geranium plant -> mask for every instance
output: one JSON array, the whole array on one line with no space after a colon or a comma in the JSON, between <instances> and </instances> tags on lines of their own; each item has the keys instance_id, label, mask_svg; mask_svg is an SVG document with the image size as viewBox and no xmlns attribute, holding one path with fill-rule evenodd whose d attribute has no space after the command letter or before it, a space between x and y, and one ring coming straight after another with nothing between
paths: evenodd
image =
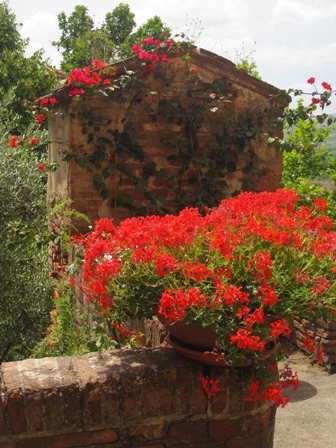
<instances>
[{"instance_id":1,"label":"geranium plant","mask_svg":"<svg viewBox=\"0 0 336 448\"><path fill-rule=\"evenodd\" d=\"M157 310L171 324L182 320L187 326L210 327L216 332L217 340L212 354L233 366L246 362L262 373L272 373L265 354L269 343L290 335L290 319L293 314L311 318L336 319L336 236L331 219L323 214L327 203L323 200L315 200L313 207L298 206L299 197L293 190L279 190L274 193L242 193L238 197L223 200L219 206L201 215L197 209L187 208L178 215L152 216L128 219L116 228L111 220L105 219L98 221L93 232L86 237L75 238L84 247L84 259L82 268L83 286L88 300L99 304L112 323L125 324L131 318L149 317ZM261 399L254 382L247 399ZM274 383L267 392L274 395ZM286 372L286 377L291 381L295 378Z\"/></svg>"}]
</instances>

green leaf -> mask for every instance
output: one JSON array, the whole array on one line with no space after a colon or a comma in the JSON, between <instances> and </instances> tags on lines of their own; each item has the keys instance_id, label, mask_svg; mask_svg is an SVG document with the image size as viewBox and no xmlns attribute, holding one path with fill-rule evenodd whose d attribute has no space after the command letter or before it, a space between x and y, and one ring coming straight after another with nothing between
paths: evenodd
<instances>
[{"instance_id":1,"label":"green leaf","mask_svg":"<svg viewBox=\"0 0 336 448\"><path fill-rule=\"evenodd\" d=\"M119 196L120 201L121 201L127 204L133 204L133 202L134 202L132 197L128 195L123 195Z\"/></svg>"},{"instance_id":2,"label":"green leaf","mask_svg":"<svg viewBox=\"0 0 336 448\"><path fill-rule=\"evenodd\" d=\"M103 180L102 176L101 175L101 174L96 173L95 175L94 173L93 180L93 181L97 184L101 183Z\"/></svg>"},{"instance_id":3,"label":"green leaf","mask_svg":"<svg viewBox=\"0 0 336 448\"><path fill-rule=\"evenodd\" d=\"M158 107L161 108L167 105L167 100L160 100L158 103Z\"/></svg>"},{"instance_id":4,"label":"green leaf","mask_svg":"<svg viewBox=\"0 0 336 448\"><path fill-rule=\"evenodd\" d=\"M163 204L166 204L167 202L166 198L162 196L158 196L157 199L157 200Z\"/></svg>"},{"instance_id":5,"label":"green leaf","mask_svg":"<svg viewBox=\"0 0 336 448\"><path fill-rule=\"evenodd\" d=\"M105 188L106 189L102 189L100 194L102 198L103 199L105 200L106 198L107 200L110 194L110 191L109 190Z\"/></svg>"},{"instance_id":6,"label":"green leaf","mask_svg":"<svg viewBox=\"0 0 336 448\"><path fill-rule=\"evenodd\" d=\"M103 178L106 179L111 176L111 174L108 169L104 169L101 174L102 174Z\"/></svg>"}]
</instances>

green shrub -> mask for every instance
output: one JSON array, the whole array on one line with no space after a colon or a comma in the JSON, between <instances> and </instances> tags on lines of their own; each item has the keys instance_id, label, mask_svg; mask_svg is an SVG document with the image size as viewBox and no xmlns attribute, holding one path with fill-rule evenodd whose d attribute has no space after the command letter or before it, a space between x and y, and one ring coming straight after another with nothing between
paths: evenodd
<instances>
[{"instance_id":1,"label":"green shrub","mask_svg":"<svg viewBox=\"0 0 336 448\"><path fill-rule=\"evenodd\" d=\"M13 92L8 92L6 99L0 106L0 267L0 362L21 359L29 357L31 350L44 335L46 329L50 322L50 317L49 313L52 307L53 280L48 277L49 266L47 258L47 242L46 177L36 168L41 161L41 143L46 140L45 132L32 128L28 129L25 136L20 135L20 145L11 148L8 143L11 137L9 130L15 121L15 115L7 115L6 103L12 101ZM32 136L36 137L40 143L33 146L29 143ZM27 143L21 141L24 136Z\"/></svg>"}]
</instances>

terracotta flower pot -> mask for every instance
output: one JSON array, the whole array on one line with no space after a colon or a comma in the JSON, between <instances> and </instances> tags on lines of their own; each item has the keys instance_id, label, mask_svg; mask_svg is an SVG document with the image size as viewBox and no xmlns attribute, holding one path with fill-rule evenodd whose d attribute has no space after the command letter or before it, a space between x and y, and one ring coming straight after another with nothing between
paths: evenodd
<instances>
[{"instance_id":1,"label":"terracotta flower pot","mask_svg":"<svg viewBox=\"0 0 336 448\"><path fill-rule=\"evenodd\" d=\"M210 327L203 327L189 326L181 321L179 321L169 324L163 315L156 313L158 319L166 328L168 332L166 340L180 355L188 359L208 365L229 367L233 367L225 359L224 357L217 356L214 352L217 336L215 331ZM263 354L264 359L273 355L277 350L277 345L272 341L267 349ZM238 366L246 366L252 363L250 360L243 360Z\"/></svg>"}]
</instances>

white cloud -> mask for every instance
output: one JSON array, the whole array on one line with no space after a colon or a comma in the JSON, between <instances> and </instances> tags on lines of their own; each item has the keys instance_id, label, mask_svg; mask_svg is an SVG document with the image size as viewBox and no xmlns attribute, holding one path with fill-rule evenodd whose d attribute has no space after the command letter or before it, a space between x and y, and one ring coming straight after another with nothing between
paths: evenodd
<instances>
[{"instance_id":1,"label":"white cloud","mask_svg":"<svg viewBox=\"0 0 336 448\"><path fill-rule=\"evenodd\" d=\"M335 67L336 55L336 42L324 45L320 44L311 45L307 43L303 43L299 45L275 45L271 43L263 43L258 47L256 55L256 60L264 63L268 62L270 66L284 68L297 66L310 68L313 67Z\"/></svg>"},{"instance_id":2,"label":"white cloud","mask_svg":"<svg viewBox=\"0 0 336 448\"><path fill-rule=\"evenodd\" d=\"M171 0L167 3L150 0L143 2L136 0L126 0L135 16L138 26L144 23L150 18L158 14L166 25L172 28L174 32L184 32L191 27L191 34L196 34L203 28L197 45L235 61L236 51L241 52L244 46L247 54L252 50L256 41L256 51L253 55L260 73L266 81L282 88L287 88L294 83L304 81L311 76L317 76L319 80L328 82L336 86L336 36L335 32L336 14L336 0L213 0L209 1L199 0ZM76 2L61 0L54 2L43 0L10 0L10 6L17 15L18 22L23 22L22 35L30 38L29 53L44 47L47 55L58 65L61 56L51 44L52 40L58 40L60 33L58 26L57 14L64 11L68 17L73 11L76 4L88 6L89 14L95 18L96 23L101 23L106 13L113 10L122 0L110 3L105 0L83 0Z\"/></svg>"},{"instance_id":3,"label":"white cloud","mask_svg":"<svg viewBox=\"0 0 336 448\"><path fill-rule=\"evenodd\" d=\"M58 63L60 59L60 56L55 47L52 46L51 42L58 39L59 35L58 22L57 17L47 12L37 11L32 13L31 18L25 21L21 30L22 37L29 38L29 44L26 50L27 57L40 49L44 48L46 55L54 61Z\"/></svg>"},{"instance_id":4,"label":"white cloud","mask_svg":"<svg viewBox=\"0 0 336 448\"><path fill-rule=\"evenodd\" d=\"M326 0L314 0L310 1L304 0L279 0L273 10L273 20L276 22L287 22L295 24L313 25L321 21L330 21L336 19L336 5L334 1Z\"/></svg>"}]
</instances>

